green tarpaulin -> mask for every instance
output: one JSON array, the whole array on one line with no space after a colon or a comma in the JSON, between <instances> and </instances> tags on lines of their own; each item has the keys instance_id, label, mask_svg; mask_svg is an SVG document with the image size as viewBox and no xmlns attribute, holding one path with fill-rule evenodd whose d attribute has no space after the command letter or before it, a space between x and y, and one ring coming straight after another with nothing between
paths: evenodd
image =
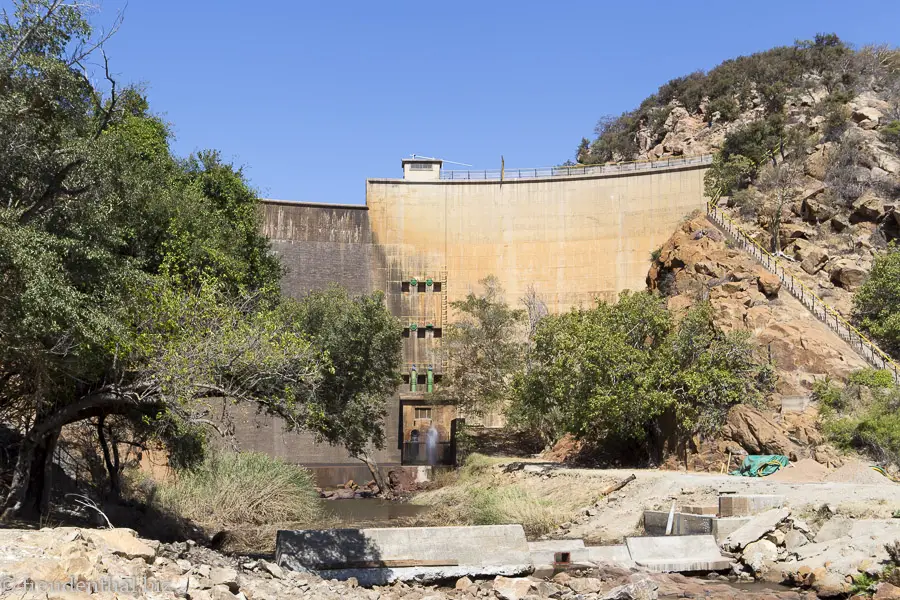
<instances>
[{"instance_id":1,"label":"green tarpaulin","mask_svg":"<svg viewBox=\"0 0 900 600\"><path fill-rule=\"evenodd\" d=\"M730 473L732 475L750 477L763 477L774 473L781 468L785 467L789 464L789 460L786 456L780 455L750 455L745 458L740 468Z\"/></svg>"}]
</instances>

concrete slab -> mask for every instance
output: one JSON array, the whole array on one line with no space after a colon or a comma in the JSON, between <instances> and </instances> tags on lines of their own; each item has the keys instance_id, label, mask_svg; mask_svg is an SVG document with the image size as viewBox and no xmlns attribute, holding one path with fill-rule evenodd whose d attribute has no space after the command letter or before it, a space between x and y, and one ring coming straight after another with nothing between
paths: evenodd
<instances>
[{"instance_id":1,"label":"concrete slab","mask_svg":"<svg viewBox=\"0 0 900 600\"><path fill-rule=\"evenodd\" d=\"M533 564L537 566L550 566L554 568L566 568L565 564L572 565L586 565L589 559L583 540L579 539L571 540L553 540L529 542L528 546Z\"/></svg>"},{"instance_id":2,"label":"concrete slab","mask_svg":"<svg viewBox=\"0 0 900 600\"><path fill-rule=\"evenodd\" d=\"M821 543L847 536L855 539L860 538L870 538L888 535L900 536L900 519L851 519L836 517L825 522L815 536L815 543Z\"/></svg>"},{"instance_id":3,"label":"concrete slab","mask_svg":"<svg viewBox=\"0 0 900 600\"><path fill-rule=\"evenodd\" d=\"M706 515L698 515L675 512L673 522L672 535L704 535L713 534L715 517ZM644 511L644 531L651 536L660 536L665 535L668 522L669 511Z\"/></svg>"},{"instance_id":4,"label":"concrete slab","mask_svg":"<svg viewBox=\"0 0 900 600\"><path fill-rule=\"evenodd\" d=\"M752 517L736 517L722 518L709 515L700 515L681 513L675 513L674 517L672 535L713 535L720 543L736 530L749 522ZM644 511L644 529L646 534L652 536L665 536L669 512L665 511Z\"/></svg>"},{"instance_id":5,"label":"concrete slab","mask_svg":"<svg viewBox=\"0 0 900 600\"><path fill-rule=\"evenodd\" d=\"M727 537L723 543L726 550L739 550L743 548L747 545L760 539L767 533L774 530L778 524L790 515L790 509L773 509L752 517L747 523L736 530Z\"/></svg>"},{"instance_id":6,"label":"concrete slab","mask_svg":"<svg viewBox=\"0 0 900 600\"><path fill-rule=\"evenodd\" d=\"M637 565L656 572L679 572L730 570L732 559L722 556L714 537L710 535L690 536L638 537L626 538L626 545L632 559Z\"/></svg>"},{"instance_id":7,"label":"concrete slab","mask_svg":"<svg viewBox=\"0 0 900 600\"><path fill-rule=\"evenodd\" d=\"M282 566L300 571L310 571L326 579L345 580L353 576L363 585L381 585L399 580L406 581L429 582L466 576L472 577L515 576L531 573L533 564L522 525L499 525L495 526L387 528L278 531L276 541L276 563Z\"/></svg>"},{"instance_id":8,"label":"concrete slab","mask_svg":"<svg viewBox=\"0 0 900 600\"><path fill-rule=\"evenodd\" d=\"M628 568L632 568L636 566L626 545L613 545L609 546L590 546L586 548L589 561L596 563L608 563Z\"/></svg>"},{"instance_id":9,"label":"concrete slab","mask_svg":"<svg viewBox=\"0 0 900 600\"><path fill-rule=\"evenodd\" d=\"M786 497L779 495L742 495L734 494L732 495L720 495L718 515L721 517L730 517L749 516L756 515L775 508L779 508L783 507Z\"/></svg>"}]
</instances>

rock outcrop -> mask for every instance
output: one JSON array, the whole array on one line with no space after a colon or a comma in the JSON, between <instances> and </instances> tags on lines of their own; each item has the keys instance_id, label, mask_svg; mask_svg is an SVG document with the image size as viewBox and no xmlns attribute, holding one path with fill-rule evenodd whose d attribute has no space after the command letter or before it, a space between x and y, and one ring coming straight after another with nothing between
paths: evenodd
<instances>
[{"instance_id":1,"label":"rock outcrop","mask_svg":"<svg viewBox=\"0 0 900 600\"><path fill-rule=\"evenodd\" d=\"M665 294L670 309L678 313L703 300L709 300L714 310L715 323L724 331L749 330L766 360L770 357L779 373L778 394L785 396L807 395L815 380L826 377L843 378L853 371L868 366L850 346L809 313L807 309L790 295L781 290L776 278L758 264L747 253L728 247L722 234L705 216L698 216L684 223L662 247L648 274L648 286ZM822 251L806 247L805 258L817 263L825 261ZM839 263L841 271L851 266Z\"/></svg>"}]
</instances>

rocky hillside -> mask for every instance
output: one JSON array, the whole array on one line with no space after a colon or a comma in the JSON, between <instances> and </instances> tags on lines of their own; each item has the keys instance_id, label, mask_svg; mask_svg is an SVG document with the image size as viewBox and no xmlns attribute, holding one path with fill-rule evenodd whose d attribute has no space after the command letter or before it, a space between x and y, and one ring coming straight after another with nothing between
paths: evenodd
<instances>
[{"instance_id":1,"label":"rocky hillside","mask_svg":"<svg viewBox=\"0 0 900 600\"><path fill-rule=\"evenodd\" d=\"M691 458L691 469L705 470L729 454L779 453L796 459L809 456L825 464L837 464L841 460L833 448L825 444L816 424L817 416L814 406L796 414L780 414L782 400L808 397L814 382L827 377L845 379L851 372L868 366L851 347L811 314L802 304L781 288L779 279L762 268L745 252L729 247L720 231L704 216L697 216L685 222L659 250L647 278L648 287L659 291L667 297L668 308L679 315L698 302L709 301L713 309L715 324L724 331L744 330L751 333L759 348L761 358L772 361L778 373L776 392L770 400L770 410L758 410L745 406L738 406L730 412L725 426L715 440L697 446L698 454Z\"/></svg>"},{"instance_id":2,"label":"rocky hillside","mask_svg":"<svg viewBox=\"0 0 900 600\"><path fill-rule=\"evenodd\" d=\"M708 73L697 73L669 82L634 111L599 122L595 141L582 140L577 159L590 162L715 153L715 165L707 179L707 193L724 192L720 204L734 220L764 247L783 256L786 268L844 316L853 318L853 294L866 279L876 256L900 236L900 51L877 45L854 50L834 36L822 35L813 40L727 61ZM716 264L712 257L698 256L694 262ZM735 320L744 316L732 310ZM753 307L751 319L760 311ZM716 269L709 276L722 276Z\"/></svg>"},{"instance_id":3,"label":"rocky hillside","mask_svg":"<svg viewBox=\"0 0 900 600\"><path fill-rule=\"evenodd\" d=\"M854 370L864 368L866 364L847 343L834 334L791 295L781 290L781 282L755 262L748 253L729 247L720 231L704 216L698 216L684 223L661 248L648 274L648 286L666 295L669 308L677 313L685 310L696 302L707 300L713 305L716 324L724 331L742 329L750 331L762 350L774 363L779 372L778 396L807 395L814 381L828 376L843 378Z\"/></svg>"}]
</instances>

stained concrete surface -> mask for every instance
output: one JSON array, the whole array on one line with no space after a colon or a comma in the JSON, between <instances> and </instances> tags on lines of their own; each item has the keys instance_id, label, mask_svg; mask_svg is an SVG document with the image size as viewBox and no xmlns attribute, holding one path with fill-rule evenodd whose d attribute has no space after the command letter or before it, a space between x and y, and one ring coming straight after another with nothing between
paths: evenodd
<instances>
[{"instance_id":1,"label":"stained concrete surface","mask_svg":"<svg viewBox=\"0 0 900 600\"><path fill-rule=\"evenodd\" d=\"M733 560L722 555L713 535L697 535L695 536L634 537L626 538L626 543L631 559L639 566L655 572L680 572L728 570Z\"/></svg>"},{"instance_id":2,"label":"stained concrete surface","mask_svg":"<svg viewBox=\"0 0 900 600\"><path fill-rule=\"evenodd\" d=\"M386 528L278 531L276 542L276 560L279 565L300 571L310 571L328 579L346 580L354 576L362 585L382 585L396 580L426 582L469 576L485 577L498 575L513 576L532 572L533 563L522 525L498 525L494 526Z\"/></svg>"}]
</instances>

